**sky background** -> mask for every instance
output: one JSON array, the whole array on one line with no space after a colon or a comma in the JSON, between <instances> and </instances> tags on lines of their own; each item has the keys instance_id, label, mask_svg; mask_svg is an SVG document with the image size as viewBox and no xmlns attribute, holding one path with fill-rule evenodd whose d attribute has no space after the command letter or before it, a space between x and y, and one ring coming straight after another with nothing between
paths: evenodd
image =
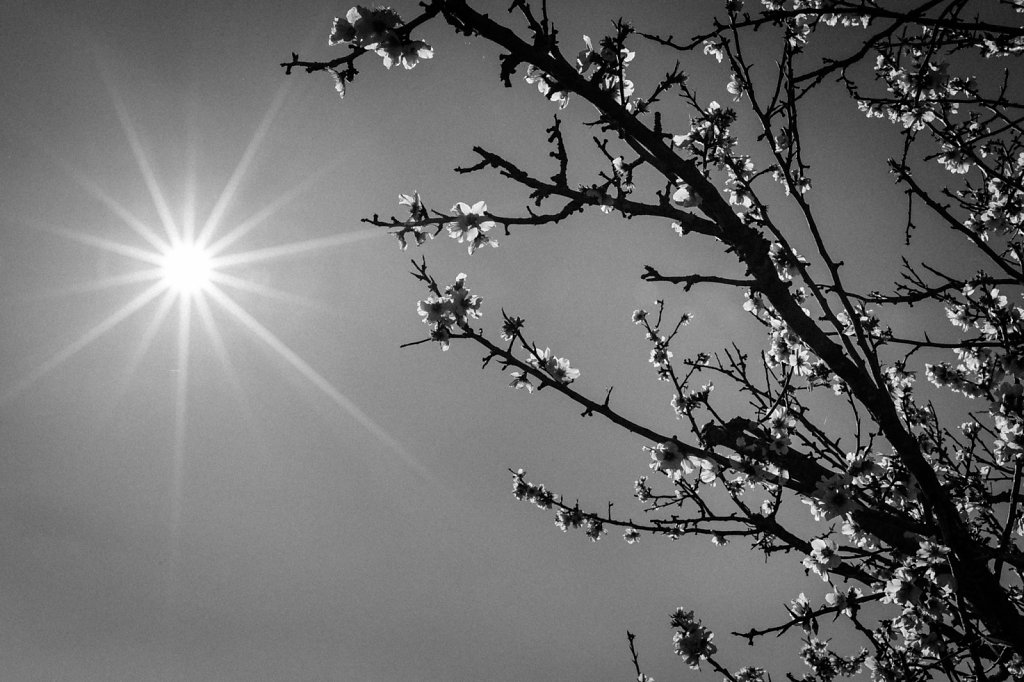
<instances>
[{"instance_id":1,"label":"sky background","mask_svg":"<svg viewBox=\"0 0 1024 682\"><path fill-rule=\"evenodd\" d=\"M644 671L660 679L698 679L672 653L668 616L677 605L692 608L712 627L729 666L765 665L798 647L794 637L751 649L727 631L781 621L784 603L803 590L821 599L824 583L803 577L797 556L767 564L744 545L646 538L630 547L614 532L597 543L556 529L549 514L512 498L510 467L589 508L640 518L632 481L649 472L643 444L550 393L512 392L496 367L479 370L480 350L465 345L398 347L425 336L415 305L424 296L395 240L358 222L363 215L398 213L397 194L418 189L431 209L484 200L495 214L523 214L525 195L492 175L456 176L449 169L474 162L470 147L480 143L547 177L544 131L556 110L529 86L499 87L495 49L431 25L422 33L437 55L413 71L385 70L373 56L341 102L326 75L285 77L279 65L292 51L321 60L340 54L325 45L332 19L349 6L323 2L5 2L0 117L0 647L5 680L623 680L633 674L624 631L635 631ZM711 240L680 240L660 221L622 221L593 211L557 227L525 230L471 257L453 240L437 239L422 251L441 283L466 271L470 288L484 299L482 324L496 337L501 308L526 318L528 335L583 371L579 389L596 398L614 384L613 406L654 428L682 434L630 313L662 296L672 314L695 313L677 356L752 338L740 291L699 289L688 295L639 281L644 263L672 272L739 273ZM842 188L824 208L824 223L860 285L886 288L875 276L896 263L902 205L898 193L854 172L852 154L881 161L889 128L841 108L808 122L816 188ZM264 254L224 270L251 283L247 290L224 286L234 305L210 302L208 318L158 298L125 312L150 283L102 285L146 266L110 249L112 243L151 250L130 220L162 232L154 187L178 226L220 212L217 236L252 225L225 253ZM639 28L692 35L718 3L551 3L569 51L609 31L611 18L629 12ZM725 76L696 54L686 68L701 93L726 102ZM566 127L577 151L574 182L593 182L599 169L586 129ZM641 88L671 67L674 57L642 48L632 77ZM567 124L586 120L592 113L577 100L564 113ZM408 18L412 2L395 5Z\"/></svg>"}]
</instances>

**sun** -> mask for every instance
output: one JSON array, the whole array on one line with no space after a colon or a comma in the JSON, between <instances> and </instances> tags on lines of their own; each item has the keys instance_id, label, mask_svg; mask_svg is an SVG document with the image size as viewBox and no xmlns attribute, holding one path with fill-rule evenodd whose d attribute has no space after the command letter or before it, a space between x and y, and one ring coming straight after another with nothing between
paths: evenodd
<instances>
[{"instance_id":1,"label":"sun","mask_svg":"<svg viewBox=\"0 0 1024 682\"><path fill-rule=\"evenodd\" d=\"M195 243L183 243L169 249L162 255L162 261L160 266L162 279L169 289L183 296L196 294L209 286L213 272L212 258L209 252Z\"/></svg>"}]
</instances>

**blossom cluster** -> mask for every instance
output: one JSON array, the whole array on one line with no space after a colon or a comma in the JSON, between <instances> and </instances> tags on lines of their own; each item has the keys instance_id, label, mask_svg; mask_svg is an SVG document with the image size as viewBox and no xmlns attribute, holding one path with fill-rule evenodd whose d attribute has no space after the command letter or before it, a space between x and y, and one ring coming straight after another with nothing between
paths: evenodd
<instances>
[{"instance_id":1,"label":"blossom cluster","mask_svg":"<svg viewBox=\"0 0 1024 682\"><path fill-rule=\"evenodd\" d=\"M817 521L830 520L837 517L844 517L857 508L858 506L854 499L854 491L849 475L838 473L819 480L815 485L814 496L803 500L806 503L810 505L812 514Z\"/></svg>"},{"instance_id":2,"label":"blossom cluster","mask_svg":"<svg viewBox=\"0 0 1024 682\"><path fill-rule=\"evenodd\" d=\"M700 203L700 198L687 183L680 180L675 187L670 201L676 206L682 208L690 208L699 207ZM683 237L682 227L674 223L673 228Z\"/></svg>"},{"instance_id":3,"label":"blossom cluster","mask_svg":"<svg viewBox=\"0 0 1024 682\"><path fill-rule=\"evenodd\" d=\"M688 475L698 471L701 482L708 483L714 483L718 469L716 464L708 460L691 455L684 454L675 441L666 441L651 447L644 446L644 450L650 453L651 460L650 467L665 474L671 478L678 479L684 474Z\"/></svg>"},{"instance_id":4,"label":"blossom cluster","mask_svg":"<svg viewBox=\"0 0 1024 682\"><path fill-rule=\"evenodd\" d=\"M894 633L902 636L906 649L917 656L939 656L941 644L935 636L935 625L954 614L950 604L956 586L947 557L949 548L924 540L915 554L905 558L902 564L888 574L878 586L882 591L882 602L902 606L902 612L891 622Z\"/></svg>"},{"instance_id":5,"label":"blossom cluster","mask_svg":"<svg viewBox=\"0 0 1024 682\"><path fill-rule=\"evenodd\" d=\"M542 509L547 510L557 507L555 518L555 525L566 533L570 529L582 528L585 534L591 541L596 542L606 533L603 521L595 515L583 512L578 506L568 507L555 500L554 494L547 490L543 484L533 484L525 480L525 472L522 468L513 472L513 494L516 499L530 502ZM628 530L624 538L631 544L635 542L640 534L634 530L631 534Z\"/></svg>"},{"instance_id":6,"label":"blossom cluster","mask_svg":"<svg viewBox=\"0 0 1024 682\"><path fill-rule=\"evenodd\" d=\"M1024 174L1024 153L1018 149L1019 141L997 141L990 138L996 131L976 124L966 123L959 126L949 126L943 131L944 141L943 154L937 159L952 171L963 172L972 167L984 173L984 182L976 186L967 186L957 192L958 198L971 212L964 225L985 240L998 236L1007 237L1019 246L1024 227L1024 191L1019 180ZM1020 263L1020 254L1014 249L1009 257ZM973 141L988 138L985 144Z\"/></svg>"},{"instance_id":7,"label":"blossom cluster","mask_svg":"<svg viewBox=\"0 0 1024 682\"><path fill-rule=\"evenodd\" d=\"M688 325L693 319L692 313L685 313L681 316L675 329L669 336L662 335L659 328L661 315L659 312L657 321L652 322L647 311L643 309L636 309L632 315L632 321L645 329L647 340L653 344L648 361L654 366L659 381L671 382L676 390L669 401L678 419L692 413L700 405L706 405L710 394L714 389L713 382L708 382L698 389L688 390L688 378L681 379L675 374L672 364L673 352L669 349L672 340L681 327ZM702 366L707 362L710 356L705 353L699 353L695 358L685 361L689 365ZM655 303L663 309L663 300Z\"/></svg>"},{"instance_id":8,"label":"blossom cluster","mask_svg":"<svg viewBox=\"0 0 1024 682\"><path fill-rule=\"evenodd\" d=\"M499 244L486 233L495 226L495 222L488 217L486 202L478 201L471 206L463 202L456 203L451 209L455 216L453 221L447 224L449 236L461 243L466 243L468 247L468 252L471 256L479 247L486 245L496 248Z\"/></svg>"},{"instance_id":9,"label":"blossom cluster","mask_svg":"<svg viewBox=\"0 0 1024 682\"><path fill-rule=\"evenodd\" d=\"M532 64L527 67L524 79L529 84L536 85L540 93L552 102L558 103L560 109L564 109L568 103L568 92L561 86L557 82L554 78Z\"/></svg>"},{"instance_id":10,"label":"blossom cluster","mask_svg":"<svg viewBox=\"0 0 1024 682\"><path fill-rule=\"evenodd\" d=\"M851 677L857 675L869 653L863 649L853 656L843 657L830 650L829 642L812 637L806 640L800 652L801 657L806 665L811 669L815 677L811 679L826 680L833 680L839 677Z\"/></svg>"},{"instance_id":11,"label":"blossom cluster","mask_svg":"<svg viewBox=\"0 0 1024 682\"><path fill-rule=\"evenodd\" d=\"M996 428L995 453L1002 463L1024 455L1024 350L1024 307L1010 303L997 287L967 284L962 291L961 302L948 305L946 311L951 323L963 330L974 329L982 343L967 343L955 349L960 361L954 366L946 362L926 365L926 375L933 384L962 394L969 398L988 400L988 412ZM998 346L1006 349L999 353Z\"/></svg>"},{"instance_id":12,"label":"blossom cluster","mask_svg":"<svg viewBox=\"0 0 1024 682\"><path fill-rule=\"evenodd\" d=\"M577 71L584 76L594 67L594 73L591 77L600 89L611 93L619 104L627 103L634 90L634 83L624 77L626 68L636 54L624 46L622 37L603 37L599 46L596 50L589 36L583 35L585 49L579 52L576 61Z\"/></svg>"},{"instance_id":13,"label":"blossom cluster","mask_svg":"<svg viewBox=\"0 0 1024 682\"><path fill-rule=\"evenodd\" d=\"M442 295L431 296L418 302L418 312L424 323L430 326L430 339L439 343L443 350L448 350L452 333L455 328L468 326L468 319L481 317L480 307L483 300L478 296L472 295L465 285L466 274L460 273L457 277L455 283L447 287Z\"/></svg>"},{"instance_id":14,"label":"blossom cluster","mask_svg":"<svg viewBox=\"0 0 1024 682\"><path fill-rule=\"evenodd\" d=\"M537 505L540 509L551 509L554 504L554 496L551 492L547 490L543 484L535 485L526 481L524 477L526 472L522 469L513 473L513 495L518 500L525 500Z\"/></svg>"},{"instance_id":15,"label":"blossom cluster","mask_svg":"<svg viewBox=\"0 0 1024 682\"><path fill-rule=\"evenodd\" d=\"M749 666L740 669L732 675L736 682L766 682L767 678L765 669L758 667Z\"/></svg>"},{"instance_id":16,"label":"blossom cluster","mask_svg":"<svg viewBox=\"0 0 1024 682\"><path fill-rule=\"evenodd\" d=\"M954 99L959 95L974 92L974 85L970 80L949 76L947 63L934 60L930 51L920 47L898 53L892 52L883 52L876 57L875 72L893 98L884 102L869 102L862 100L859 105L870 116L885 117L894 122L900 122L905 128L922 129L939 117L957 113L958 104Z\"/></svg>"},{"instance_id":17,"label":"blossom cluster","mask_svg":"<svg viewBox=\"0 0 1024 682\"><path fill-rule=\"evenodd\" d=\"M670 402L678 420L686 416L692 414L695 409L701 405L707 405L710 394L714 389L714 384L709 381L697 389L675 393Z\"/></svg>"},{"instance_id":18,"label":"blossom cluster","mask_svg":"<svg viewBox=\"0 0 1024 682\"><path fill-rule=\"evenodd\" d=\"M655 342L654 348L650 352L649 362L656 368L659 381L671 381L671 360L673 353L669 349L668 339L661 335Z\"/></svg>"},{"instance_id":19,"label":"blossom cluster","mask_svg":"<svg viewBox=\"0 0 1024 682\"><path fill-rule=\"evenodd\" d=\"M749 156L743 155L730 155L726 161L726 180L724 188L731 204L746 209L752 208L755 197L750 183L754 176L755 167ZM809 183L800 185L800 193L809 188Z\"/></svg>"},{"instance_id":20,"label":"blossom cluster","mask_svg":"<svg viewBox=\"0 0 1024 682\"><path fill-rule=\"evenodd\" d=\"M546 348L542 351L537 349L527 349L532 351L526 363L535 369L546 373L557 383L566 385L576 380L581 374L580 370L571 367L568 359L558 357L551 353L550 348Z\"/></svg>"},{"instance_id":21,"label":"blossom cluster","mask_svg":"<svg viewBox=\"0 0 1024 682\"><path fill-rule=\"evenodd\" d=\"M420 223L428 219L428 212L418 192L414 191L412 195L399 194L399 205L408 206L410 213L403 227L392 233L399 241L401 250L406 250L408 246L408 239L410 234L417 247L422 245L429 238L434 235L423 228Z\"/></svg>"},{"instance_id":22,"label":"blossom cluster","mask_svg":"<svg viewBox=\"0 0 1024 682\"><path fill-rule=\"evenodd\" d=\"M849 617L855 616L859 608L859 601L863 595L862 590L857 587L849 587L845 589L835 587L832 592L826 594L825 599L826 606L835 610Z\"/></svg>"},{"instance_id":23,"label":"blossom cluster","mask_svg":"<svg viewBox=\"0 0 1024 682\"><path fill-rule=\"evenodd\" d=\"M873 309L868 309L865 305L859 303L852 305L856 321L856 327L850 315L845 311L840 311L835 315L843 327L843 333L848 336L853 337L857 335L858 329L865 337L880 341L890 338L892 334L891 330L883 325Z\"/></svg>"},{"instance_id":24,"label":"blossom cluster","mask_svg":"<svg viewBox=\"0 0 1024 682\"><path fill-rule=\"evenodd\" d=\"M400 64L406 69L412 69L423 59L433 58L433 49L425 41L411 39L402 28L404 24L397 12L387 7L373 7L355 6L348 10L344 18L335 18L329 41L329 45L345 44L375 52L382 57L384 66L389 69L394 65Z\"/></svg>"},{"instance_id":25,"label":"blossom cluster","mask_svg":"<svg viewBox=\"0 0 1024 682\"><path fill-rule=\"evenodd\" d=\"M804 566L816 573L826 582L829 578L829 571L839 566L842 562L837 550L837 544L829 539L817 538L810 542L811 552L803 561Z\"/></svg>"},{"instance_id":26,"label":"blossom cluster","mask_svg":"<svg viewBox=\"0 0 1024 682\"><path fill-rule=\"evenodd\" d=\"M813 372L814 360L808 347L794 331L779 317L771 317L771 339L766 356L775 366L790 370L798 376L808 376Z\"/></svg>"},{"instance_id":27,"label":"blossom cluster","mask_svg":"<svg viewBox=\"0 0 1024 682\"><path fill-rule=\"evenodd\" d=\"M781 281L792 281L795 275L798 274L799 269L807 265L807 261L801 256L791 247L785 245L777 241L772 243L769 249L769 256L776 268L777 273Z\"/></svg>"},{"instance_id":28,"label":"blossom cluster","mask_svg":"<svg viewBox=\"0 0 1024 682\"><path fill-rule=\"evenodd\" d=\"M686 151L701 163L704 168L712 166L720 170L725 170L732 158L732 151L736 143L736 138L731 135L730 129L736 120L736 112L729 108L722 108L718 102L712 101L699 115L691 119L689 132L672 137L672 146Z\"/></svg>"},{"instance_id":29,"label":"blossom cluster","mask_svg":"<svg viewBox=\"0 0 1024 682\"><path fill-rule=\"evenodd\" d=\"M495 221L489 216L485 201L479 201L471 205L464 202L458 202L452 206L451 211L453 215L450 220L445 220L445 216L438 214L451 238L466 244L470 255L483 246L498 247L498 242L487 233L495 227ZM410 236L417 246L421 246L428 238L432 238L436 233L425 228L429 224L436 224L437 219L431 221L424 203L418 192L411 194L399 194L399 205L409 206L409 214L403 225L391 233L399 240L401 249L406 250Z\"/></svg>"},{"instance_id":30,"label":"blossom cluster","mask_svg":"<svg viewBox=\"0 0 1024 682\"><path fill-rule=\"evenodd\" d=\"M793 13L785 18L787 42L794 48L800 48L808 42L813 32L821 25L832 27L837 26L867 28L871 20L869 15L849 11L843 12L835 12L821 11L835 8L837 4L834 0L792 0L790 4ZM761 5L770 11L786 10L787 0L761 0ZM705 44L705 53L715 55L722 49L719 41L708 40ZM732 6L735 14L742 5L742 0L726 0Z\"/></svg>"},{"instance_id":31,"label":"blossom cluster","mask_svg":"<svg viewBox=\"0 0 1024 682\"><path fill-rule=\"evenodd\" d=\"M678 629L673 638L676 654L683 658L687 665L692 669L699 669L700 660L706 660L717 652L717 647L712 642L714 635L710 630L704 627L698 619L694 618L694 612L679 608L671 616L670 623L672 627Z\"/></svg>"}]
</instances>

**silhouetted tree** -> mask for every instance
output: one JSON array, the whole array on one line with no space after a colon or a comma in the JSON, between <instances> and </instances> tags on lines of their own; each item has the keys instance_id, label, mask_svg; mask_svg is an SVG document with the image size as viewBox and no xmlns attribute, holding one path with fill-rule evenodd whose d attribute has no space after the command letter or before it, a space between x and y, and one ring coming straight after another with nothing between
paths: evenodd
<instances>
[{"instance_id":1,"label":"silhouetted tree","mask_svg":"<svg viewBox=\"0 0 1024 682\"><path fill-rule=\"evenodd\" d=\"M355 7L334 22L331 43L347 50L332 61L303 61L295 54L283 67L331 74L342 96L363 58L383 57L384 65L412 68L434 52L412 33L429 21L500 46L500 81L523 77L559 107L584 103L595 111L589 126L606 165L583 184L569 179L570 155L559 118L546 130L556 173L542 177L487 149L473 147L479 161L459 173L490 169L526 189L537 207L517 216L494 215L483 202L455 205L449 213L428 210L418 194L401 195L409 217L368 220L394 233L404 248L445 232L473 251L495 243L496 230L557 223L585 210L665 220L684 240L712 237L739 263L736 273L665 273L649 265L639 275L648 282L735 287L745 292L745 308L765 330L763 347L729 346L683 359L673 354L673 343L688 317L668 320L664 305L632 313L648 342L657 377L672 389L671 407L690 431L686 438L666 435L620 414L610 396L584 396L572 386L581 372L525 334L523 319L504 313L500 331L476 327L482 304L460 277L450 285L437 282L420 259L414 273L430 292L418 307L433 343L477 343L519 390L549 389L645 440L655 475L637 480L634 494L646 507L642 523L584 509L513 471L514 495L555 513L560 528L580 528L595 541L614 526L632 543L644 534L709 536L717 542L746 538L767 555L792 551L833 589L821 605L798 595L783 622L735 633L749 640L799 627L806 633L801 655L812 671L802 679L827 681L868 669L873 680L1000 680L1024 677L1022 468L1024 464L1024 324L1021 295L1024 278L1024 106L1016 60L1024 51L1021 0L765 0L759 5L727 0L718 19L690 40L646 31L619 20L600 40L564 38L549 19L546 3L512 2L504 24L461 0L428 0L409 22L388 8ZM860 291L844 282L843 260L821 229L808 165L802 113L819 89L900 131L887 166L869 172L897 183L907 196L904 266L881 291ZM634 84L629 78L635 48L679 58L702 51L710 68L728 69L734 104L759 125L757 139L737 140L731 132L738 112L697 96L677 62L658 83ZM693 668L705 662L733 682L767 679L760 667L730 671L719 661L712 635L691 612L680 609L671 615L676 651ZM859 653L836 654L818 630L836 619L847 619L863 639ZM711 379L738 388L750 407L740 414L723 413L713 396ZM937 341L904 315L909 306L940 320L948 341ZM794 503L806 504L816 525L788 524L779 509ZM684 107L691 115L688 130L668 130L661 121ZM950 267L925 262L939 248L965 254ZM754 66L748 45L773 41L775 53ZM820 419L823 407L849 411L832 429ZM790 207L769 210L768 198L784 197ZM629 635L638 680L643 675ZM795 241L814 246L798 255Z\"/></svg>"}]
</instances>

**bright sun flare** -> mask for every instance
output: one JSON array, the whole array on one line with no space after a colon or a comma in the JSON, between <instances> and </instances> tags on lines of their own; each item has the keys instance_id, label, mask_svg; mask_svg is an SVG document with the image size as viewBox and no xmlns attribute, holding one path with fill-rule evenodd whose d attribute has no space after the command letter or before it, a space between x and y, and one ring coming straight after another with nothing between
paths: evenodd
<instances>
[{"instance_id":1,"label":"bright sun flare","mask_svg":"<svg viewBox=\"0 0 1024 682\"><path fill-rule=\"evenodd\" d=\"M194 188L199 185L193 169L186 178L186 197L180 216L174 215L124 104L110 85L112 102L159 219L162 232L145 222L79 170L69 169L73 179L145 243L145 247L59 226L50 226L45 229L70 240L121 256L144 267L65 289L64 294L100 291L128 285L144 285L140 292L46 359L13 385L0 387L0 406L24 391L144 309L153 308L149 322L123 372L123 391L173 308L178 307L174 453L175 469L173 527L180 525L190 360L194 318L202 324L210 350L217 356L240 400L245 398L220 329L220 321L233 320L325 395L328 399L429 480L435 479L413 454L296 352L233 298L232 290L292 305L323 307L317 302L232 273L237 267L314 253L381 236L381 230L370 228L246 250L230 248L341 164L333 162L225 231L223 227L229 208L279 107L285 100L287 88L280 89L205 220L197 222Z\"/></svg>"},{"instance_id":2,"label":"bright sun flare","mask_svg":"<svg viewBox=\"0 0 1024 682\"><path fill-rule=\"evenodd\" d=\"M68 168L73 180L114 214L144 245L99 236L85 231L56 226L42 228L65 238L133 261L137 268L59 290L61 295L103 291L130 285L143 286L132 297L54 353L12 385L0 385L0 406L15 397L146 308L153 311L132 355L124 365L119 400L171 311L177 309L175 381L171 529L173 553L179 552L186 479L186 429L194 319L205 331L206 347L217 356L227 379L241 402L247 402L221 330L221 322L232 321L258 341L427 480L441 484L406 447L232 297L234 291L288 304L323 309L320 303L231 272L236 268L324 251L384 235L376 227L245 250L230 248L341 164L331 163L228 229L223 230L228 210L279 107L285 100L287 89L282 86L205 220L197 222L194 188L199 184L192 168L185 180L185 202L177 217L167 201L127 110L114 89L108 84L117 116L159 218L161 230L145 222L83 172ZM172 573L177 559L170 561Z\"/></svg>"},{"instance_id":3,"label":"bright sun flare","mask_svg":"<svg viewBox=\"0 0 1024 682\"><path fill-rule=\"evenodd\" d=\"M201 248L193 244L183 244L169 250L164 256L161 268L163 278L170 288L181 294L188 294L197 292L205 288L209 283L212 270L210 255Z\"/></svg>"}]
</instances>

